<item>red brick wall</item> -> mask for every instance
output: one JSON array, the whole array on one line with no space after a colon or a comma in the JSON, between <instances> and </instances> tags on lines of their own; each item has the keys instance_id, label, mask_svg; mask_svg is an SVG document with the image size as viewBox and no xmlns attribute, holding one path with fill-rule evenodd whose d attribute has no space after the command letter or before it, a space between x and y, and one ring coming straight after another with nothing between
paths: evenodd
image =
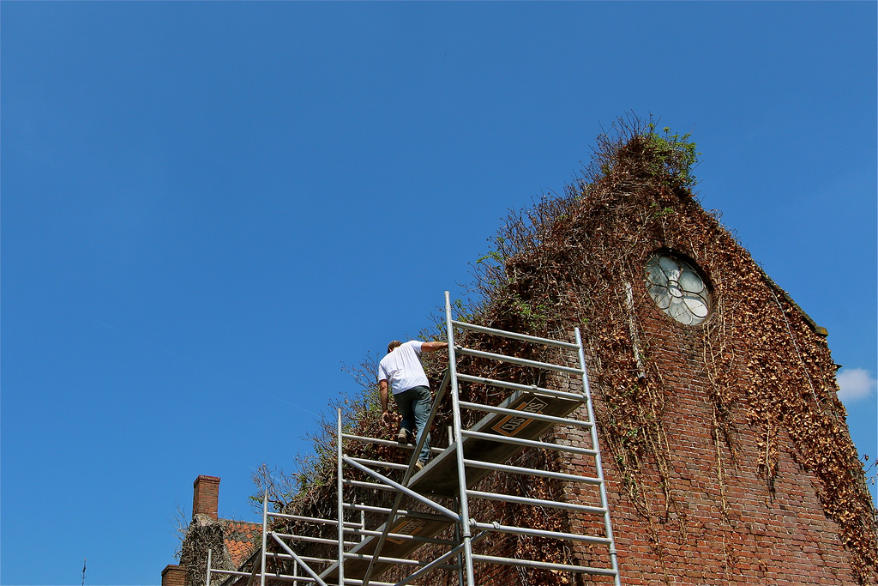
<instances>
[{"instance_id":1,"label":"red brick wall","mask_svg":"<svg viewBox=\"0 0 878 586\"><path fill-rule=\"evenodd\" d=\"M785 432L779 434L778 471L772 490L758 468L760 431L749 425L742 405L731 404L731 422L735 431L735 458L724 442L713 441L714 404L708 392L711 384L706 372L698 329L679 324L648 303L640 305L636 319L649 346L646 356L659 371L664 383L665 408L662 420L668 443L669 465L668 480L674 505L666 512L667 502L654 461L645 462L636 482L650 509L648 517L638 511L602 438L601 447L621 576L623 584L650 584L671 581L675 584L855 584L848 555L841 542L838 525L825 515L816 488L818 479L795 463L793 442ZM749 340L732 325L727 335L736 352L734 379L746 381ZM607 566L606 548L578 545L573 548L579 564ZM572 530L603 536L599 516L573 513L568 518ZM585 486L565 486L565 499L586 504L598 504L597 492ZM590 447L588 431L564 428L557 431L559 442ZM593 475L593 461L588 457L571 457L565 464L571 472ZM798 342L828 353L824 339L814 332ZM592 389L598 420L606 413L599 388ZM603 583L603 578L584 578L583 583ZM722 465L723 484L718 479L718 463ZM637 293L647 296L644 284ZM583 408L578 417L587 418Z\"/></svg>"},{"instance_id":2,"label":"red brick wall","mask_svg":"<svg viewBox=\"0 0 878 586\"><path fill-rule=\"evenodd\" d=\"M204 514L214 519L218 519L218 495L220 478L206 475L199 475L194 482L193 509L193 517L197 514Z\"/></svg>"},{"instance_id":3,"label":"red brick wall","mask_svg":"<svg viewBox=\"0 0 878 586\"><path fill-rule=\"evenodd\" d=\"M725 476L726 517L722 511L722 496L717 475L717 448L711 434L712 406L705 392L708 383L702 369L687 350L686 332L659 314L646 319L646 330L662 341L654 357L672 393L664 419L671 459L670 484L681 510L655 526L659 543L650 543L650 529L627 498L616 468L608 461L605 471L621 573L626 584L646 584L660 576L674 577L675 583L688 584L714 583L718 580L748 584L830 584L849 583L852 578L835 523L825 516L813 485L817 480L794 463L789 437L782 435L778 473L773 495L755 466L759 458L756 431L750 429L740 409L733 411L737 426L737 460L733 462L727 450L721 448ZM666 502L656 474L641 474L642 486L660 517Z\"/></svg>"},{"instance_id":4,"label":"red brick wall","mask_svg":"<svg viewBox=\"0 0 878 586\"><path fill-rule=\"evenodd\" d=\"M161 586L185 586L187 573L186 568L178 565L167 565L162 572L162 579Z\"/></svg>"}]
</instances>

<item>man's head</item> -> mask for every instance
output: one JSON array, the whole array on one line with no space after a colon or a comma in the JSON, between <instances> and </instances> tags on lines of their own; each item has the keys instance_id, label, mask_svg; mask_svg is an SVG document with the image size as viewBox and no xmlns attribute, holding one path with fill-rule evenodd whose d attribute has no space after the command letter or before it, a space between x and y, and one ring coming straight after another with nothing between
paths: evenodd
<instances>
[{"instance_id":1,"label":"man's head","mask_svg":"<svg viewBox=\"0 0 878 586\"><path fill-rule=\"evenodd\" d=\"M402 342L398 340L393 340L388 344L387 348L387 352L389 353L393 351L396 348L402 345Z\"/></svg>"}]
</instances>

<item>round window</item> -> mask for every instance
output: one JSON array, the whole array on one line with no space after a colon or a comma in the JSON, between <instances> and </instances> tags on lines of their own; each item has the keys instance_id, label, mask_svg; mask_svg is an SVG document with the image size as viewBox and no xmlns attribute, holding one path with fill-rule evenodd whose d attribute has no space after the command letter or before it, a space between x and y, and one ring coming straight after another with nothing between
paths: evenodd
<instances>
[{"instance_id":1,"label":"round window","mask_svg":"<svg viewBox=\"0 0 878 586\"><path fill-rule=\"evenodd\" d=\"M696 325L702 323L707 317L710 309L711 299L706 280L698 268L688 262L668 253L656 253L649 258L646 267L646 277L648 292L660 309L678 322L688 325Z\"/></svg>"}]
</instances>

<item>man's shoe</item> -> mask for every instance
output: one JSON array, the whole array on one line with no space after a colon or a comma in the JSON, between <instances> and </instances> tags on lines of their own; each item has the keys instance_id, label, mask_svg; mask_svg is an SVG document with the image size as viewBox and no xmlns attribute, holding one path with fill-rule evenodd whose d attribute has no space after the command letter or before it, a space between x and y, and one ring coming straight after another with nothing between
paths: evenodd
<instances>
[{"instance_id":1,"label":"man's shoe","mask_svg":"<svg viewBox=\"0 0 878 586\"><path fill-rule=\"evenodd\" d=\"M422 460L418 460L415 464L416 471L420 471L421 470L425 467L426 463L426 462Z\"/></svg>"},{"instance_id":2,"label":"man's shoe","mask_svg":"<svg viewBox=\"0 0 878 586\"><path fill-rule=\"evenodd\" d=\"M398 443L403 445L413 443L414 438L414 434L406 428L400 428L396 438Z\"/></svg>"}]
</instances>

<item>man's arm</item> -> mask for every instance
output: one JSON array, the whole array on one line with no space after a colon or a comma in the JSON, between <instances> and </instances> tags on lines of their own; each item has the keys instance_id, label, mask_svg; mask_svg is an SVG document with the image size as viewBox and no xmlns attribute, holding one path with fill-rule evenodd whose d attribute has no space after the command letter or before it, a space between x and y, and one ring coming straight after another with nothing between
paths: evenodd
<instances>
[{"instance_id":1,"label":"man's arm","mask_svg":"<svg viewBox=\"0 0 878 586\"><path fill-rule=\"evenodd\" d=\"M446 348L448 346L447 342L432 341L430 342L423 342L421 346L421 352L431 352Z\"/></svg>"},{"instance_id":2,"label":"man's arm","mask_svg":"<svg viewBox=\"0 0 878 586\"><path fill-rule=\"evenodd\" d=\"M381 419L385 425L389 424L388 397L388 384L386 379L379 380L379 395L382 412Z\"/></svg>"}]
</instances>

